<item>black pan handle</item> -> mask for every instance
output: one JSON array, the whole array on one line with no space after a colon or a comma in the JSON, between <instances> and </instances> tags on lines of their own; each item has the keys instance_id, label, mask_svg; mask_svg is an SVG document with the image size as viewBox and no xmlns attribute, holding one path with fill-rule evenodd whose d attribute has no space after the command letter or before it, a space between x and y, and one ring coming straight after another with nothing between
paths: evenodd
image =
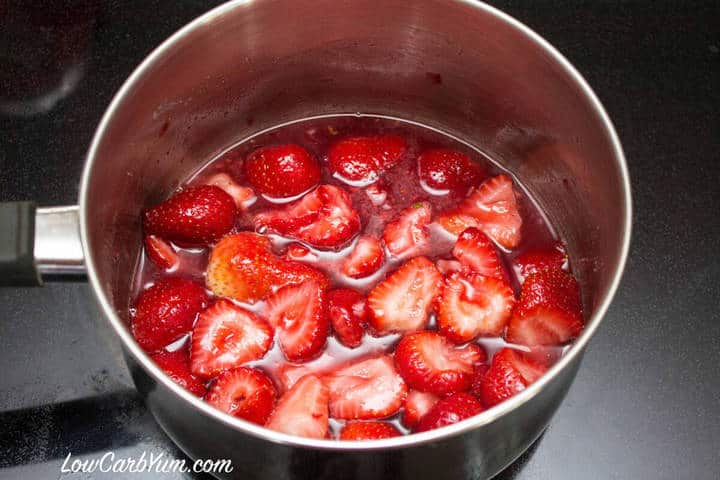
<instances>
[{"instance_id":1,"label":"black pan handle","mask_svg":"<svg viewBox=\"0 0 720 480\"><path fill-rule=\"evenodd\" d=\"M42 284L41 276L35 265L34 256L35 226L36 205L32 202L7 202L0 204L0 249L0 285L35 286Z\"/></svg>"}]
</instances>

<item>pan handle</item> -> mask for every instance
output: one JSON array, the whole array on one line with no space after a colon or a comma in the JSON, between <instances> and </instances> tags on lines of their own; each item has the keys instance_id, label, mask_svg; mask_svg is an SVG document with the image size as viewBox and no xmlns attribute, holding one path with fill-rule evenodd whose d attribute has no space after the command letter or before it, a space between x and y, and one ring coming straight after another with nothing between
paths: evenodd
<instances>
[{"instance_id":1,"label":"pan handle","mask_svg":"<svg viewBox=\"0 0 720 480\"><path fill-rule=\"evenodd\" d=\"M5 202L0 204L0 282L0 286L41 286L44 280L67 279L84 280L85 272L84 256L79 229L79 210L78 206L48 207L39 208L32 202Z\"/></svg>"}]
</instances>

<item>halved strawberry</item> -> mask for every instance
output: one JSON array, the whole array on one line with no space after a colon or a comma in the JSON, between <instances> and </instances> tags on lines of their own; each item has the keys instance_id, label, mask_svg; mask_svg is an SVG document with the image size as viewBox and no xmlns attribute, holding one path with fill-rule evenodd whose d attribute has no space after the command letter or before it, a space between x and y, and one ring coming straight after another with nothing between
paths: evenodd
<instances>
[{"instance_id":1,"label":"halved strawberry","mask_svg":"<svg viewBox=\"0 0 720 480\"><path fill-rule=\"evenodd\" d=\"M343 428L340 433L339 439L347 441L372 440L396 437L403 434L392 424L386 422L370 421L355 421L353 422L348 422Z\"/></svg>"},{"instance_id":2,"label":"halved strawberry","mask_svg":"<svg viewBox=\"0 0 720 480\"><path fill-rule=\"evenodd\" d=\"M151 359L176 383L200 398L206 394L206 388L205 384L191 373L189 363L189 354L187 346L171 352L164 350L156 354L151 356Z\"/></svg>"},{"instance_id":3,"label":"halved strawberry","mask_svg":"<svg viewBox=\"0 0 720 480\"><path fill-rule=\"evenodd\" d=\"M469 272L467 273L453 273L445 281L441 298L438 303L438 314L437 319L438 331L455 343L460 344L473 340L479 336L500 336L510 318L516 300L512 288L503 280Z\"/></svg>"},{"instance_id":4,"label":"halved strawberry","mask_svg":"<svg viewBox=\"0 0 720 480\"><path fill-rule=\"evenodd\" d=\"M207 245L217 240L231 230L234 226L237 209L233 198L220 188L212 184L188 188L175 194L167 200L160 204L145 211L143 219L143 225L146 234L159 236L164 239L183 245Z\"/></svg>"},{"instance_id":5,"label":"halved strawberry","mask_svg":"<svg viewBox=\"0 0 720 480\"><path fill-rule=\"evenodd\" d=\"M293 242L288 246L283 255L284 260L299 261L305 260L308 261L313 261L317 260L317 256L311 252L309 248L299 243Z\"/></svg>"},{"instance_id":6,"label":"halved strawberry","mask_svg":"<svg viewBox=\"0 0 720 480\"><path fill-rule=\"evenodd\" d=\"M561 345L577 337L584 328L579 287L573 276L561 270L555 269L548 269L529 275L522 286L520 300L509 323L505 337L508 342L532 346L537 345Z\"/></svg>"},{"instance_id":7,"label":"halved strawberry","mask_svg":"<svg viewBox=\"0 0 720 480\"><path fill-rule=\"evenodd\" d=\"M358 347L362 342L368 315L366 300L363 294L353 289L342 288L329 291L327 297L327 313L336 335L339 341L346 346L352 348Z\"/></svg>"},{"instance_id":8,"label":"halved strawberry","mask_svg":"<svg viewBox=\"0 0 720 480\"><path fill-rule=\"evenodd\" d=\"M482 178L483 173L482 168L467 155L461 152L447 149L434 149L423 152L418 159L418 176L430 188L438 190L451 190L474 185Z\"/></svg>"},{"instance_id":9,"label":"halved strawberry","mask_svg":"<svg viewBox=\"0 0 720 480\"><path fill-rule=\"evenodd\" d=\"M146 351L150 352L158 350L178 339L190 331L197 315L207 304L208 298L202 286L190 280L177 277L168 277L160 279L146 290L141 293L137 301L131 327L133 335L140 346Z\"/></svg>"},{"instance_id":10,"label":"halved strawberry","mask_svg":"<svg viewBox=\"0 0 720 480\"><path fill-rule=\"evenodd\" d=\"M476 344L468 344L462 347L453 345L447 338L435 332L429 331L422 331L409 334L402 338L396 347L395 356L395 361L398 371L409 387L423 392L427 392L442 396L452 392L466 390L470 387L474 365L486 361L486 355L483 349Z\"/></svg>"},{"instance_id":11,"label":"halved strawberry","mask_svg":"<svg viewBox=\"0 0 720 480\"><path fill-rule=\"evenodd\" d=\"M467 214L462 213L457 210L450 210L452 211L441 213L435 220L436 223L453 236L457 237L464 231L470 228L479 228L480 224L478 220Z\"/></svg>"},{"instance_id":12,"label":"halved strawberry","mask_svg":"<svg viewBox=\"0 0 720 480\"><path fill-rule=\"evenodd\" d=\"M456 423L471 417L480 413L484 410L482 405L474 396L464 392L456 392L438 401L432 408L420 421L415 432L421 432L439 428Z\"/></svg>"},{"instance_id":13,"label":"halved strawberry","mask_svg":"<svg viewBox=\"0 0 720 480\"><path fill-rule=\"evenodd\" d=\"M494 355L490 368L484 374L480 388L480 398L485 407L489 408L509 398L518 393L534 382L547 371L547 367L516 350L509 348L503 348Z\"/></svg>"},{"instance_id":14,"label":"halved strawberry","mask_svg":"<svg viewBox=\"0 0 720 480\"><path fill-rule=\"evenodd\" d=\"M436 265L441 274L448 276L452 273L461 271L463 268L462 264L456 260L450 260L440 259L436 261Z\"/></svg>"},{"instance_id":15,"label":"halved strawberry","mask_svg":"<svg viewBox=\"0 0 720 480\"><path fill-rule=\"evenodd\" d=\"M267 299L265 314L268 321L278 332L279 343L284 354L288 360L295 362L306 361L316 356L324 347L329 333L329 324L325 311L325 294L318 283L313 281L308 281L300 284L290 285L281 288Z\"/></svg>"},{"instance_id":16,"label":"halved strawberry","mask_svg":"<svg viewBox=\"0 0 720 480\"><path fill-rule=\"evenodd\" d=\"M462 265L466 266L473 271L485 276L497 278L501 280L505 278L504 268L493 243L483 232L476 228L471 227L462 232L458 238L452 250L453 256L459 260Z\"/></svg>"},{"instance_id":17,"label":"halved strawberry","mask_svg":"<svg viewBox=\"0 0 720 480\"><path fill-rule=\"evenodd\" d=\"M383 236L384 241L389 251L394 255L403 259L423 254L429 247L429 233L427 227L430 223L432 212L429 202L417 202L401 212L397 220L386 225Z\"/></svg>"},{"instance_id":18,"label":"halved strawberry","mask_svg":"<svg viewBox=\"0 0 720 480\"><path fill-rule=\"evenodd\" d=\"M264 373L257 369L245 367L241 367L221 372L211 386L205 399L209 404L229 414L259 425L264 425L275 407L276 391L271 381Z\"/></svg>"},{"instance_id":19,"label":"halved strawberry","mask_svg":"<svg viewBox=\"0 0 720 480\"><path fill-rule=\"evenodd\" d=\"M291 435L321 439L327 436L329 427L328 418L328 403L330 397L328 387L323 384L317 376L307 375L301 379L287 392L281 398L266 425L267 428Z\"/></svg>"},{"instance_id":20,"label":"halved strawberry","mask_svg":"<svg viewBox=\"0 0 720 480\"><path fill-rule=\"evenodd\" d=\"M251 206L257 199L257 197L251 188L239 185L231 176L225 173L217 173L205 180L205 184L210 185L214 185L222 189L234 199L236 206L239 210L245 210Z\"/></svg>"},{"instance_id":21,"label":"halved strawberry","mask_svg":"<svg viewBox=\"0 0 720 480\"><path fill-rule=\"evenodd\" d=\"M271 346L273 337L273 330L267 322L253 313L242 308L225 299L220 299L207 309L201 313L193 330L191 346L191 371L196 375L203 378L210 378L215 376L223 370L238 367L247 362L262 358Z\"/></svg>"},{"instance_id":22,"label":"halved strawberry","mask_svg":"<svg viewBox=\"0 0 720 480\"><path fill-rule=\"evenodd\" d=\"M420 330L426 327L433 304L440 290L442 282L442 276L432 262L425 257L416 257L406 263L384 280L373 288L368 297L368 305L370 312L370 323L377 334L384 335L394 332L406 332Z\"/></svg>"},{"instance_id":23,"label":"halved strawberry","mask_svg":"<svg viewBox=\"0 0 720 480\"><path fill-rule=\"evenodd\" d=\"M179 265L179 258L176 252L171 245L155 235L146 235L144 241L145 251L148 257L155 265L164 270L175 270Z\"/></svg>"},{"instance_id":24,"label":"halved strawberry","mask_svg":"<svg viewBox=\"0 0 720 480\"><path fill-rule=\"evenodd\" d=\"M514 262L514 269L521 283L523 282L526 277L534 273L553 268L556 269L567 269L568 263L568 257L564 247L561 243L557 243L554 247L547 249L526 251L517 257Z\"/></svg>"},{"instance_id":25,"label":"halved strawberry","mask_svg":"<svg viewBox=\"0 0 720 480\"><path fill-rule=\"evenodd\" d=\"M403 423L409 428L414 428L418 423L432 408L441 398L431 393L422 392L415 390L409 390L404 406Z\"/></svg>"},{"instance_id":26,"label":"halved strawberry","mask_svg":"<svg viewBox=\"0 0 720 480\"><path fill-rule=\"evenodd\" d=\"M383 135L370 137L352 137L341 140L332 145L328 153L328 160L331 168L337 177L349 183L358 184L367 184L377 180L381 172L388 169L397 164L407 148L407 144L403 138L395 135Z\"/></svg>"},{"instance_id":27,"label":"halved strawberry","mask_svg":"<svg viewBox=\"0 0 720 480\"><path fill-rule=\"evenodd\" d=\"M320 168L318 162L302 147L292 144L258 148L249 155L244 165L247 177L251 184L260 192L272 198L284 198L296 196L308 190L317 184L320 178Z\"/></svg>"},{"instance_id":28,"label":"halved strawberry","mask_svg":"<svg viewBox=\"0 0 720 480\"><path fill-rule=\"evenodd\" d=\"M321 185L301 199L280 209L264 212L257 215L254 221L256 229L262 230L266 229L284 236L298 239L316 248L329 249L342 247L356 235L360 228L360 218L353 206L349 194L340 188L330 185Z\"/></svg>"},{"instance_id":29,"label":"halved strawberry","mask_svg":"<svg viewBox=\"0 0 720 480\"><path fill-rule=\"evenodd\" d=\"M348 258L343 264L343 273L348 276L354 278L363 278L373 274L381 267L385 259L385 254L379 240L371 236L361 236L358 240L356 245Z\"/></svg>"},{"instance_id":30,"label":"halved strawberry","mask_svg":"<svg viewBox=\"0 0 720 480\"><path fill-rule=\"evenodd\" d=\"M303 377L309 374L315 375L319 378L330 369L332 365L337 365L339 360L325 350L320 356L308 362L297 364L286 362L282 362L276 370L275 377L282 391L287 391L299 380Z\"/></svg>"},{"instance_id":31,"label":"halved strawberry","mask_svg":"<svg viewBox=\"0 0 720 480\"><path fill-rule=\"evenodd\" d=\"M371 419L384 418L395 414L400 408L406 396L407 388L403 380L395 369L392 358L388 354L377 357L353 361L349 364L336 369L322 377L324 383L328 386L330 393L330 412L332 417L340 419Z\"/></svg>"}]
</instances>

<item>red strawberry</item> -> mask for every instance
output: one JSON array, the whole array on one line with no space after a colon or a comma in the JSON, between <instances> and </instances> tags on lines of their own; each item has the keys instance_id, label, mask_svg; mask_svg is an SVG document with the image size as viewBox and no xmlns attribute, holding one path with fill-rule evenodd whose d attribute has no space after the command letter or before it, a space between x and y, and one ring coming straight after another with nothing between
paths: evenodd
<instances>
[{"instance_id":1,"label":"red strawberry","mask_svg":"<svg viewBox=\"0 0 720 480\"><path fill-rule=\"evenodd\" d=\"M438 331L455 343L460 344L471 341L480 336L500 336L510 318L515 302L515 296L511 287L503 280L484 276L474 273L454 273L446 279L439 302L437 319Z\"/></svg>"},{"instance_id":2,"label":"red strawberry","mask_svg":"<svg viewBox=\"0 0 720 480\"><path fill-rule=\"evenodd\" d=\"M368 297L368 305L370 312L370 323L379 336L394 332L406 332L420 330L426 327L433 304L439 292L442 282L442 277L432 262L425 257L416 257L402 266L383 281L374 287Z\"/></svg>"},{"instance_id":3,"label":"red strawberry","mask_svg":"<svg viewBox=\"0 0 720 480\"><path fill-rule=\"evenodd\" d=\"M397 135L385 135L369 137L352 137L341 140L332 145L328 153L328 159L331 168L337 177L349 183L360 184L372 183L378 179L381 172L390 168L399 162L407 147L405 140Z\"/></svg>"},{"instance_id":4,"label":"red strawberry","mask_svg":"<svg viewBox=\"0 0 720 480\"><path fill-rule=\"evenodd\" d=\"M145 250L148 257L155 265L164 270L175 270L179 265L179 257L171 245L155 235L145 235L144 242Z\"/></svg>"},{"instance_id":5,"label":"red strawberry","mask_svg":"<svg viewBox=\"0 0 720 480\"><path fill-rule=\"evenodd\" d=\"M287 392L281 397L274 411L266 425L267 428L291 435L322 439L327 436L329 427L328 418L328 411L329 393L328 388L315 375L307 375L301 379Z\"/></svg>"},{"instance_id":6,"label":"red strawberry","mask_svg":"<svg viewBox=\"0 0 720 480\"><path fill-rule=\"evenodd\" d=\"M162 238L183 245L206 245L216 241L231 230L234 226L237 209L233 198L220 188L211 184L188 188L175 194L164 202L144 212L143 224L146 234L157 235Z\"/></svg>"},{"instance_id":7,"label":"red strawberry","mask_svg":"<svg viewBox=\"0 0 720 480\"><path fill-rule=\"evenodd\" d=\"M309 374L312 374L321 378L323 373L328 370L328 366L337 363L337 359L330 354L326 350L318 357L309 362L298 364L284 362L280 364L276 371L276 377L283 391L291 389L294 384L303 377Z\"/></svg>"},{"instance_id":8,"label":"red strawberry","mask_svg":"<svg viewBox=\"0 0 720 480\"><path fill-rule=\"evenodd\" d=\"M443 336L435 332L429 331L422 331L409 334L402 338L396 347L395 356L395 361L398 371L410 388L443 396L452 392L466 390L470 387L474 365L485 361L486 355L483 349L476 344L470 344L460 347L454 345Z\"/></svg>"},{"instance_id":9,"label":"red strawberry","mask_svg":"<svg viewBox=\"0 0 720 480\"><path fill-rule=\"evenodd\" d=\"M460 212L456 210L443 213L436 218L435 222L452 235L456 237L460 235L464 231L470 228L480 228L480 224L478 220L471 216Z\"/></svg>"},{"instance_id":10,"label":"red strawberry","mask_svg":"<svg viewBox=\"0 0 720 480\"><path fill-rule=\"evenodd\" d=\"M427 227L431 219L431 208L429 202L420 202L413 205L401 212L399 218L395 221L388 224L385 228L383 238L388 249L392 254L401 258L408 258L422 254L429 248L429 233Z\"/></svg>"},{"instance_id":11,"label":"red strawberry","mask_svg":"<svg viewBox=\"0 0 720 480\"><path fill-rule=\"evenodd\" d=\"M303 283L283 287L274 294L268 297L265 312L268 321L278 332L280 346L287 359L294 362L306 361L316 356L324 348L329 331L329 325L325 310L325 294L318 283L313 281L307 281Z\"/></svg>"},{"instance_id":12,"label":"red strawberry","mask_svg":"<svg viewBox=\"0 0 720 480\"><path fill-rule=\"evenodd\" d=\"M347 441L372 440L396 437L402 434L396 427L389 423L385 422L371 421L367 422L357 421L352 422L348 422L343 428L340 433L339 439Z\"/></svg>"},{"instance_id":13,"label":"red strawberry","mask_svg":"<svg viewBox=\"0 0 720 480\"><path fill-rule=\"evenodd\" d=\"M325 249L330 249L342 247L356 235L360 229L360 217L353 207L350 197L343 189L329 185L321 185L312 192L306 194L303 198L280 209L261 213L256 216L254 221L256 229L262 230L266 229L279 234L300 240L314 247Z\"/></svg>"},{"instance_id":14,"label":"red strawberry","mask_svg":"<svg viewBox=\"0 0 720 480\"><path fill-rule=\"evenodd\" d=\"M320 178L320 170L318 162L302 147L290 144L260 148L252 152L248 157L245 163L245 170L248 179L255 189L271 198L284 198L296 196L308 190L317 184Z\"/></svg>"},{"instance_id":15,"label":"red strawberry","mask_svg":"<svg viewBox=\"0 0 720 480\"><path fill-rule=\"evenodd\" d=\"M344 288L331 290L327 296L327 313L337 337L341 343L351 348L355 348L361 344L365 329L368 314L365 297L359 292L355 290Z\"/></svg>"},{"instance_id":16,"label":"red strawberry","mask_svg":"<svg viewBox=\"0 0 720 480\"><path fill-rule=\"evenodd\" d=\"M205 395L206 391L205 384L191 373L189 365L189 356L188 349L184 347L171 352L167 351L163 351L151 356L151 359L176 383L197 396L201 397Z\"/></svg>"},{"instance_id":17,"label":"red strawberry","mask_svg":"<svg viewBox=\"0 0 720 480\"><path fill-rule=\"evenodd\" d=\"M462 265L466 266L473 271L485 276L504 279L505 275L502 263L492 242L484 233L476 228L471 227L462 232L458 238L452 252L454 257L458 259Z\"/></svg>"},{"instance_id":18,"label":"red strawberry","mask_svg":"<svg viewBox=\"0 0 720 480\"><path fill-rule=\"evenodd\" d=\"M205 181L205 184L210 185L214 185L222 189L234 199L236 206L239 210L244 210L250 207L258 199L252 189L247 187L241 186L229 175L225 173L219 173L212 176Z\"/></svg>"},{"instance_id":19,"label":"red strawberry","mask_svg":"<svg viewBox=\"0 0 720 480\"><path fill-rule=\"evenodd\" d=\"M418 423L432 408L436 404L440 398L434 394L422 392L415 390L409 390L404 407L403 423L409 428L414 428Z\"/></svg>"},{"instance_id":20,"label":"red strawberry","mask_svg":"<svg viewBox=\"0 0 720 480\"><path fill-rule=\"evenodd\" d=\"M434 149L423 152L418 159L418 174L420 178L428 187L438 190L451 190L474 185L482 178L483 171L479 164L473 162L469 156L461 152L445 149Z\"/></svg>"},{"instance_id":21,"label":"red strawberry","mask_svg":"<svg viewBox=\"0 0 720 480\"><path fill-rule=\"evenodd\" d=\"M405 398L407 391L407 387L395 369L392 358L386 354L378 357L362 360L356 360L323 376L323 382L328 386L330 393L330 412L332 417L340 419L371 419L384 418L392 415L399 410Z\"/></svg>"},{"instance_id":22,"label":"red strawberry","mask_svg":"<svg viewBox=\"0 0 720 480\"><path fill-rule=\"evenodd\" d=\"M522 286L519 304L513 313L505 337L508 342L532 346L539 345L561 345L577 337L584 328L579 287L574 277L563 271L555 269L549 269L532 274L526 278Z\"/></svg>"},{"instance_id":23,"label":"red strawberry","mask_svg":"<svg viewBox=\"0 0 720 480\"><path fill-rule=\"evenodd\" d=\"M283 256L284 259L294 261L308 260L312 261L317 260L317 256L311 252L309 248L299 243L293 242L287 248Z\"/></svg>"},{"instance_id":24,"label":"red strawberry","mask_svg":"<svg viewBox=\"0 0 720 480\"><path fill-rule=\"evenodd\" d=\"M225 299L220 299L207 309L201 313L193 330L191 349L191 370L194 374L203 378L211 378L224 370L238 367L247 362L262 358L272 345L273 331L265 320Z\"/></svg>"},{"instance_id":25,"label":"red strawberry","mask_svg":"<svg viewBox=\"0 0 720 480\"><path fill-rule=\"evenodd\" d=\"M530 250L525 252L516 258L514 262L514 269L521 282L528 276L534 273L553 268L558 269L566 269L568 264L568 257L562 244L558 243L552 248L544 250Z\"/></svg>"},{"instance_id":26,"label":"red strawberry","mask_svg":"<svg viewBox=\"0 0 720 480\"><path fill-rule=\"evenodd\" d=\"M373 274L381 267L385 259L385 255L380 241L373 237L369 236L364 236L359 238L355 247L343 265L343 273L348 276L354 278L363 278Z\"/></svg>"},{"instance_id":27,"label":"red strawberry","mask_svg":"<svg viewBox=\"0 0 720 480\"><path fill-rule=\"evenodd\" d=\"M483 377L480 388L480 399L485 407L489 408L509 398L523 390L545 373L547 367L516 350L508 348L503 348L494 355L491 365Z\"/></svg>"},{"instance_id":28,"label":"red strawberry","mask_svg":"<svg viewBox=\"0 0 720 480\"><path fill-rule=\"evenodd\" d=\"M192 281L177 277L161 278L153 285L141 293L135 307L135 314L132 320L132 332L139 345L146 351L151 352L160 349L183 336L190 331L197 315L207 304L207 296L202 286Z\"/></svg>"},{"instance_id":29,"label":"red strawberry","mask_svg":"<svg viewBox=\"0 0 720 480\"><path fill-rule=\"evenodd\" d=\"M226 413L259 425L264 425L272 412L275 405L276 394L274 386L268 377L259 370L245 367L241 367L221 372L211 386L205 399L209 404Z\"/></svg>"},{"instance_id":30,"label":"red strawberry","mask_svg":"<svg viewBox=\"0 0 720 480\"><path fill-rule=\"evenodd\" d=\"M388 195L386 190L380 187L377 182L370 185L365 188L365 192L370 201L373 206L378 207L385 204Z\"/></svg>"},{"instance_id":31,"label":"red strawberry","mask_svg":"<svg viewBox=\"0 0 720 480\"><path fill-rule=\"evenodd\" d=\"M455 260L450 260L440 259L436 261L436 265L441 274L446 275L450 275L451 273L458 272L462 270L462 264Z\"/></svg>"},{"instance_id":32,"label":"red strawberry","mask_svg":"<svg viewBox=\"0 0 720 480\"><path fill-rule=\"evenodd\" d=\"M483 405L473 396L464 392L456 392L437 402L433 407L420 421L415 432L421 432L430 430L457 423L480 413L483 411Z\"/></svg>"},{"instance_id":33,"label":"red strawberry","mask_svg":"<svg viewBox=\"0 0 720 480\"><path fill-rule=\"evenodd\" d=\"M475 366L471 383L470 391L475 397L480 399L482 395L482 385L485 376L490 366L486 364L477 364Z\"/></svg>"}]
</instances>

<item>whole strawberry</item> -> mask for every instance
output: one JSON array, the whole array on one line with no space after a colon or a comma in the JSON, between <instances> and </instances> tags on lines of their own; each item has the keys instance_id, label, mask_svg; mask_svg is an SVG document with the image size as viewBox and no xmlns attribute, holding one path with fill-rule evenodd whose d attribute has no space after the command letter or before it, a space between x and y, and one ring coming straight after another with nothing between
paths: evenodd
<instances>
[{"instance_id":1,"label":"whole strawberry","mask_svg":"<svg viewBox=\"0 0 720 480\"><path fill-rule=\"evenodd\" d=\"M285 198L298 195L308 190L317 184L320 178L320 169L317 161L304 149L297 145L289 144L283 145L259 148L251 153L245 163L246 175L253 187L261 193L273 198Z\"/></svg>"}]
</instances>

